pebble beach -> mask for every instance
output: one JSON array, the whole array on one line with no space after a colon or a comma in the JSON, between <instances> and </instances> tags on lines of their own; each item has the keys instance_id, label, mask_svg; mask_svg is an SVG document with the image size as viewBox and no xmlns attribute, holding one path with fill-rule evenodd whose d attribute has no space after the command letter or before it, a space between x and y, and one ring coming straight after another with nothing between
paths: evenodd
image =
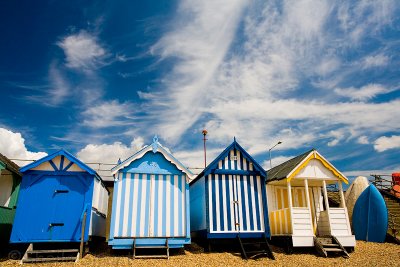
<instances>
[{"instance_id":1,"label":"pebble beach","mask_svg":"<svg viewBox=\"0 0 400 267\"><path fill-rule=\"evenodd\" d=\"M185 247L185 249L171 251L170 260L162 259L132 259L132 254L128 251L113 252L107 247L86 254L84 258L76 263L44 263L28 264L28 266L90 266L152 266L150 267L163 266L185 267L192 266L386 266L400 266L400 245L389 243L370 243L361 241L357 241L356 250L350 254L350 258L347 259L340 256L325 258L319 256L313 248L309 248L295 249L293 253L289 255L284 252L282 248L275 246L271 246L276 259L262 258L255 260L243 260L237 251L219 251L208 253L204 252L203 248L194 243ZM0 266L21 266L18 260L10 260L3 257L0 261Z\"/></svg>"}]
</instances>

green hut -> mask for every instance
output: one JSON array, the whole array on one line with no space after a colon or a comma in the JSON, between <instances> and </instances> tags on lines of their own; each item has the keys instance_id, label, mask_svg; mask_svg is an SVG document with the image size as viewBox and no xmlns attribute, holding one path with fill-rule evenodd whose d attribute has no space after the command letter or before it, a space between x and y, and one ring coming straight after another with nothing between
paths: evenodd
<instances>
[{"instance_id":1,"label":"green hut","mask_svg":"<svg viewBox=\"0 0 400 267\"><path fill-rule=\"evenodd\" d=\"M0 244L7 244L9 240L13 222L15 213L17 200L21 181L21 174L19 171L19 166L14 163L6 157L0 153Z\"/></svg>"}]
</instances>

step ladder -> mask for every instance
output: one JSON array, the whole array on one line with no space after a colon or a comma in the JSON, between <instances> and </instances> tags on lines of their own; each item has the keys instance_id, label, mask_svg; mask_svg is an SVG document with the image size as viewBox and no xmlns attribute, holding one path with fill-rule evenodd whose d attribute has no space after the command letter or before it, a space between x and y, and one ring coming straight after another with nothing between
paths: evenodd
<instances>
[{"instance_id":1,"label":"step ladder","mask_svg":"<svg viewBox=\"0 0 400 267\"><path fill-rule=\"evenodd\" d=\"M35 249L32 242L28 247L20 263L33 263L56 262L77 262L79 258L79 249L72 248L70 249L66 248L60 249Z\"/></svg>"},{"instance_id":2,"label":"step ladder","mask_svg":"<svg viewBox=\"0 0 400 267\"><path fill-rule=\"evenodd\" d=\"M244 238L242 239L238 233L237 238L238 240L240 245L242 258L247 260L250 259L254 259L262 257L268 257L274 260L275 258L265 235L262 236L264 237L258 238Z\"/></svg>"},{"instance_id":3,"label":"step ladder","mask_svg":"<svg viewBox=\"0 0 400 267\"><path fill-rule=\"evenodd\" d=\"M133 259L148 258L154 258L165 259L169 259L169 246L168 239L166 239L165 245L158 246L154 245L139 245L136 243L137 239L134 239L133 244ZM146 254L138 255L137 252L139 250L145 250L145 249L149 251L151 248L152 252L156 251L161 251L165 250L165 254Z\"/></svg>"},{"instance_id":4,"label":"step ladder","mask_svg":"<svg viewBox=\"0 0 400 267\"><path fill-rule=\"evenodd\" d=\"M337 254L341 255L346 258L349 258L349 255L345 248L344 248L335 236L323 236L319 237L314 237L314 245L317 251L320 255L324 257L328 257L328 254Z\"/></svg>"}]
</instances>

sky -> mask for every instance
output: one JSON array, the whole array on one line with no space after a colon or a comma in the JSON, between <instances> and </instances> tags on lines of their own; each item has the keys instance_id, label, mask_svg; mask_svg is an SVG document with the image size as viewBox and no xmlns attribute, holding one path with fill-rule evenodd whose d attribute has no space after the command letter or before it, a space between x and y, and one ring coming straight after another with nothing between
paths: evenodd
<instances>
[{"instance_id":1,"label":"sky","mask_svg":"<svg viewBox=\"0 0 400 267\"><path fill-rule=\"evenodd\" d=\"M203 166L203 129L207 129L207 158L208 164L231 143L234 137L265 169L270 169L269 148L281 141L271 152L273 167L314 147L342 173L352 176L400 171L400 2L395 0L325 1L222 0L68 1L0 1L0 152L12 159L37 159L63 148L76 155L85 162L116 163L119 158L124 159L151 142L154 135L158 135L160 143L197 174Z\"/></svg>"}]
</instances>

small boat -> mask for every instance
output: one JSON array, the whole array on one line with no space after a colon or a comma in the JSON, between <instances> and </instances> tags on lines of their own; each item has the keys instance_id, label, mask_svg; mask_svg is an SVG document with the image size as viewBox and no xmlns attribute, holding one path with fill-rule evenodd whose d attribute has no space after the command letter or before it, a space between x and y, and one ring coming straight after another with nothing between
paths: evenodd
<instances>
[{"instance_id":1,"label":"small boat","mask_svg":"<svg viewBox=\"0 0 400 267\"><path fill-rule=\"evenodd\" d=\"M367 187L368 189L369 183L369 182L367 178L363 176L358 176L350 185L344 194L346 206L347 208L350 221L352 220L353 210L356 202L358 198Z\"/></svg>"},{"instance_id":2,"label":"small boat","mask_svg":"<svg viewBox=\"0 0 400 267\"><path fill-rule=\"evenodd\" d=\"M355 204L352 217L354 233L357 240L363 240L371 242L384 242L385 240L388 227L388 211L384 199L380 193L372 183L359 197Z\"/></svg>"}]
</instances>

